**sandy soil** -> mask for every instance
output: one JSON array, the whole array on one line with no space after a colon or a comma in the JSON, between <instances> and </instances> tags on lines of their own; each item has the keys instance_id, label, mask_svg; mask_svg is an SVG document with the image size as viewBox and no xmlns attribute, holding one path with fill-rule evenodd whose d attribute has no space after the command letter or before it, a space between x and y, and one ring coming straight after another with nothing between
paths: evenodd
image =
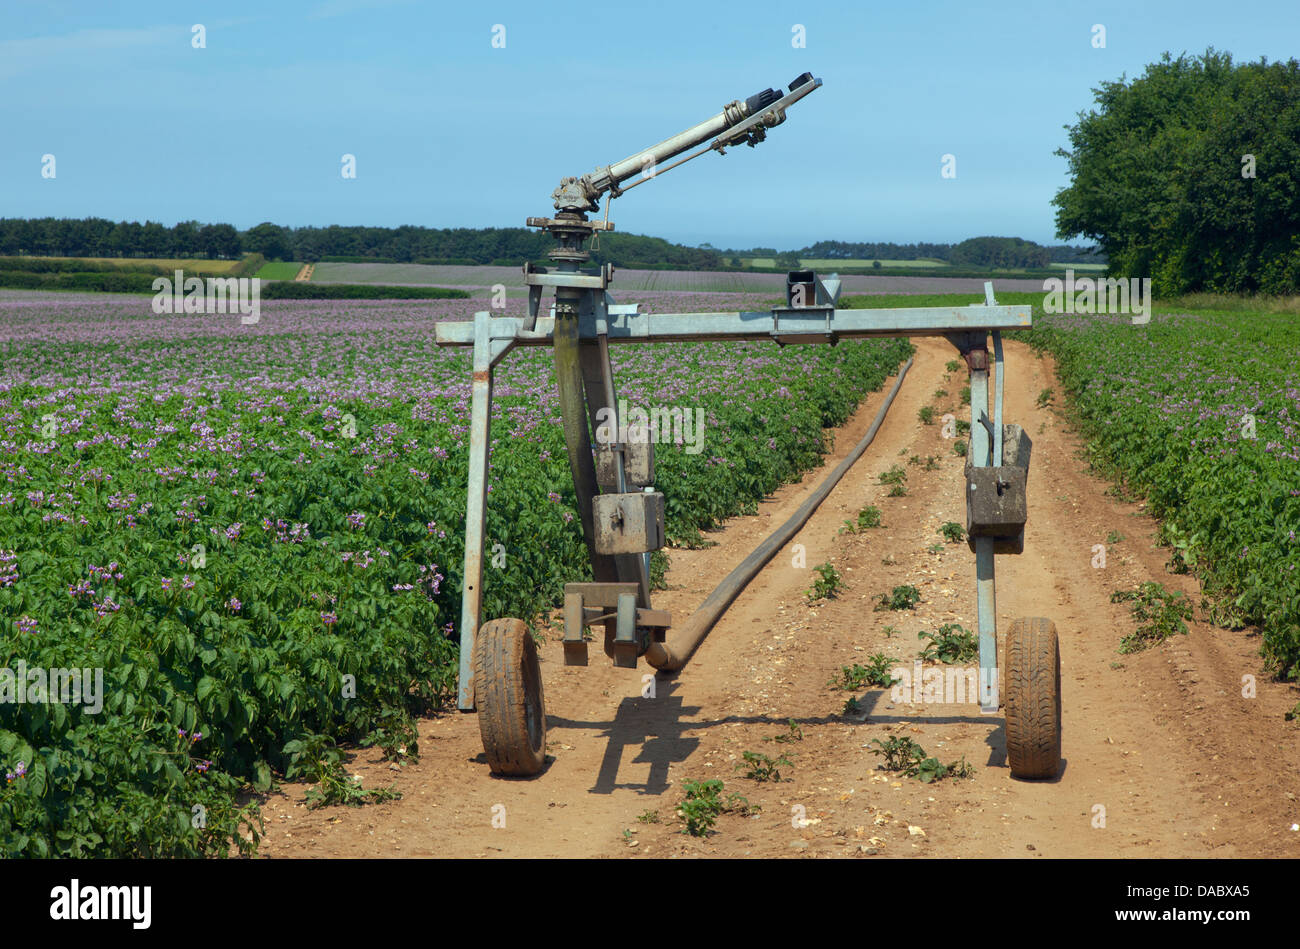
<instances>
[{"instance_id":1,"label":"sandy soil","mask_svg":"<svg viewBox=\"0 0 1300 949\"><path fill-rule=\"evenodd\" d=\"M1151 579L1200 599L1194 578L1168 574L1143 507L1117 500L1085 469L1077 440L1055 413L1034 403L1041 389L1056 385L1051 364L1016 342L1007 346L1006 418L1024 425L1034 441L1025 554L998 557L998 628L1021 616L1049 616L1061 634L1064 768L1054 782L1013 781L1007 769L1003 720L970 704L896 704L887 690L837 691L826 683L840 669L881 651L910 665L921 647L916 634L950 621L975 629L974 559L965 542L929 552L944 521L964 522L961 465L939 423L922 425L916 413L926 404L965 417L957 396L967 379L944 368L956 353L946 341L926 339L877 439L799 534L807 566L793 567L793 546L777 555L733 605L681 675L657 681L654 698L641 696L648 668L615 669L596 645L588 668L565 668L557 630L541 650L548 718L548 767L534 779L498 779L484 764L476 716L452 713L420 723L420 762L397 769L372 749L360 749L349 766L369 787L393 784L403 799L365 808L306 809L302 785L286 785L265 799L264 857L428 856L603 857L743 856L942 857L999 856L1299 856L1300 726L1282 717L1299 697L1295 686L1272 682L1262 672L1256 633L1224 631L1199 621L1162 646L1130 656L1116 650L1135 622L1109 594ZM787 517L866 430L884 396L875 392L840 431L824 466L712 535L716 547L671 551L670 589L655 595L655 605L683 619L768 532ZM723 814L707 839L688 837L675 813L684 780L718 779L762 809L755 815ZM868 743L907 735L945 762L964 759L975 766L973 777L928 784L881 771ZM839 599L808 604L813 565L833 562L848 584ZM736 768L746 750L791 759L779 782L751 780ZM875 596L907 582L923 591L916 611L874 612ZM883 527L858 534L837 533L842 523L868 504L883 510ZM907 470L907 496L889 498L877 475L897 463ZM906 463L911 455L936 458L937 471ZM857 695L864 715L841 714L848 696ZM803 738L777 743L793 718ZM1243 698L1243 676L1255 676L1257 695ZM1107 545L1105 567L1094 566L1097 544Z\"/></svg>"}]
</instances>

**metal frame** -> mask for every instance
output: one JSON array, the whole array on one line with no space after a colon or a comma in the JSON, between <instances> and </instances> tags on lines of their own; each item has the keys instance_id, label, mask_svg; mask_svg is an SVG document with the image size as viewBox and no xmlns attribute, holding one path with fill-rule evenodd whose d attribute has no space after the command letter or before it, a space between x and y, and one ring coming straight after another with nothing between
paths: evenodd
<instances>
[{"instance_id":1,"label":"metal frame","mask_svg":"<svg viewBox=\"0 0 1300 949\"><path fill-rule=\"evenodd\" d=\"M1000 465L1002 457L1003 356L1000 331L1031 326L1031 307L996 305L991 283L985 283L985 302L964 307L932 307L861 310L836 308L823 302L807 307L775 307L768 311L671 314L641 314L637 305L617 305L605 290L613 274L610 267L595 275L568 270L548 273L526 266L524 276L530 292L527 318L495 316L487 311L476 312L473 322L443 322L435 326L437 345L473 347L473 370L460 649L458 708L467 711L475 709L472 660L481 611L484 533L493 367L516 346L551 346L557 317L538 316L542 286L565 290L568 300L580 295L577 323L589 412L593 418L602 401L615 413L617 404L608 355L609 343L770 339L780 344L835 343L840 339L944 335L964 354L971 372L970 460L973 465ZM975 537L981 710L990 714L998 710L994 538ZM622 629L611 630L623 644L634 615L658 613L649 609L649 554L615 557L619 583L636 583L636 603L629 595L614 617L592 613L594 619ZM995 387L990 427L987 334L993 332ZM581 599L566 597L566 615L586 622ZM624 480L620 456L617 480Z\"/></svg>"}]
</instances>

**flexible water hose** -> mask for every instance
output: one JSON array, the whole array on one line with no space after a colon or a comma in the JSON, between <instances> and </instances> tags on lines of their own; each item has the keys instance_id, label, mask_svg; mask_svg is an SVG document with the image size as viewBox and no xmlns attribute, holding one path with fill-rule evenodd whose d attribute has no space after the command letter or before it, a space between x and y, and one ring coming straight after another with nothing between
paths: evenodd
<instances>
[{"instance_id":1,"label":"flexible water hose","mask_svg":"<svg viewBox=\"0 0 1300 949\"><path fill-rule=\"evenodd\" d=\"M684 667L725 610L760 570L802 527L874 439L913 361L910 357L904 365L870 427L851 453L832 471L814 493L796 511L789 519L771 534L722 581L682 626L676 628L671 643L652 643L644 657L650 665L662 672L676 672Z\"/></svg>"}]
</instances>

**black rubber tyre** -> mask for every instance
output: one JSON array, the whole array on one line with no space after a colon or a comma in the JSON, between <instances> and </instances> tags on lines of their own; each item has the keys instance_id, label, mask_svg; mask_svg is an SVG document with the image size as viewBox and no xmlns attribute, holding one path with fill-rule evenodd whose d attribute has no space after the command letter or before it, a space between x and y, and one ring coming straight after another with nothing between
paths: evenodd
<instances>
[{"instance_id":1,"label":"black rubber tyre","mask_svg":"<svg viewBox=\"0 0 1300 949\"><path fill-rule=\"evenodd\" d=\"M475 643L474 667L476 702L483 746L492 771L501 775L526 776L538 774L544 767L546 723L542 683L536 645L523 621L514 617L488 621L478 631Z\"/></svg>"},{"instance_id":2,"label":"black rubber tyre","mask_svg":"<svg viewBox=\"0 0 1300 949\"><path fill-rule=\"evenodd\" d=\"M1006 638L1006 665L1004 669L1006 738L1009 767L1013 777L1028 779L1049 779L1057 776L1061 757L1061 702L1059 645L1056 628L1050 619L1036 617L1016 619L1012 624Z\"/></svg>"}]
</instances>

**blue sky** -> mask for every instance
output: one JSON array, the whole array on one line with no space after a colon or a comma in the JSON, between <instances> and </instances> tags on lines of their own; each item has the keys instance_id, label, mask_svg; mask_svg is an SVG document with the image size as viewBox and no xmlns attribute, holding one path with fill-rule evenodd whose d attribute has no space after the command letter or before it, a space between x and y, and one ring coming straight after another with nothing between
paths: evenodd
<instances>
[{"instance_id":1,"label":"blue sky","mask_svg":"<svg viewBox=\"0 0 1300 949\"><path fill-rule=\"evenodd\" d=\"M824 81L762 145L702 157L615 200L610 215L620 230L724 247L799 247L816 240L956 241L981 233L1056 242L1051 197L1066 184L1066 162L1053 154L1099 81L1137 75L1164 51L1198 53L1211 45L1244 60L1290 58L1300 47L1300 8L1294 0L1249 2L1129 2L727 3L439 3L392 0L309 0L305 2L6 2L0 15L0 216L99 216L114 219L315 225L522 226L526 217L551 212L550 193L560 179L624 158L767 86L784 86L806 69ZM956 156L956 179L939 175L944 153ZM356 179L340 174L344 153L356 155ZM55 155L56 178L40 177L44 154ZM192 47L192 25L205 25L206 49ZM1092 46L1094 23L1106 27L1106 48ZM805 27L806 47L792 47L793 25ZM491 45L495 24L505 26L505 48Z\"/></svg>"}]
</instances>

